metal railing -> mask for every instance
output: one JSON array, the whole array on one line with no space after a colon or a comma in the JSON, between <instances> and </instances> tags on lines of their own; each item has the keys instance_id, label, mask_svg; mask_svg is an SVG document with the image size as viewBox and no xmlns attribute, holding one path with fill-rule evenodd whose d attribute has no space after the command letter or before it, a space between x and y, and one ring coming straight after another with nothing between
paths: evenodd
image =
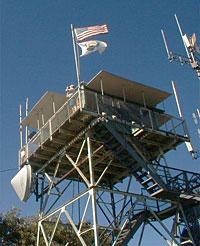
<instances>
[{"instance_id":1,"label":"metal railing","mask_svg":"<svg viewBox=\"0 0 200 246\"><path fill-rule=\"evenodd\" d=\"M119 119L129 122L134 123L141 127L145 127L150 128L156 130L166 131L173 134L177 135L186 136L187 134L184 120L176 118L158 111L146 108L140 105L132 103L126 102L122 100L110 96L102 95L84 88L79 91L77 90L73 96L56 112L36 134L30 140L20 151L20 165L26 161L47 139L51 138L52 134L64 124L75 112L81 108L86 112L92 113L98 115L104 112L110 116L114 116ZM78 102L80 97L80 103Z\"/></svg>"},{"instance_id":2,"label":"metal railing","mask_svg":"<svg viewBox=\"0 0 200 246\"><path fill-rule=\"evenodd\" d=\"M153 166L156 172L162 179L170 191L174 191L183 192L181 191L187 192L187 191L191 193L191 191L194 191L200 188L200 174L175 168L165 166L154 164L153 165Z\"/></svg>"},{"instance_id":3,"label":"metal railing","mask_svg":"<svg viewBox=\"0 0 200 246\"><path fill-rule=\"evenodd\" d=\"M155 130L159 130L181 136L188 136L187 128L184 120L164 113L161 111L149 109L137 104L126 102L122 100L109 96L103 95L87 90L84 91L85 97L85 101L84 110L91 111L97 114L102 114L102 112L106 113L107 115L114 116L119 119L129 122L135 123L140 126L150 128Z\"/></svg>"},{"instance_id":4,"label":"metal railing","mask_svg":"<svg viewBox=\"0 0 200 246\"><path fill-rule=\"evenodd\" d=\"M42 144L50 138L51 138L52 134L63 125L66 121L70 119L70 118L80 107L78 92L78 90L53 116L49 119L46 123L29 141L20 151L20 165L24 163Z\"/></svg>"}]
</instances>

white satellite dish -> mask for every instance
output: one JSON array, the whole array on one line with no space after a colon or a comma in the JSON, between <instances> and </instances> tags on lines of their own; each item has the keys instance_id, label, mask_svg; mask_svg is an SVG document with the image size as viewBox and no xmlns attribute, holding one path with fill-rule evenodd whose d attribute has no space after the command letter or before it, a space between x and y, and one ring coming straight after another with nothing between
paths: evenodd
<instances>
[{"instance_id":1,"label":"white satellite dish","mask_svg":"<svg viewBox=\"0 0 200 246\"><path fill-rule=\"evenodd\" d=\"M33 182L32 181L32 170L30 165L25 165L13 178L11 181L11 184L14 189L20 200L26 202L30 196L31 195Z\"/></svg>"}]
</instances>

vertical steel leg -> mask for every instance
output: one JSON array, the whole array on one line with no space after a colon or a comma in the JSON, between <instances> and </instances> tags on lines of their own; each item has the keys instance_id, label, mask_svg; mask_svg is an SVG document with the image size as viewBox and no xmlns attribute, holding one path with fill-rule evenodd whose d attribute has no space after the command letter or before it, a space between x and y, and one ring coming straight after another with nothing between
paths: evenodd
<instances>
[{"instance_id":1,"label":"vertical steel leg","mask_svg":"<svg viewBox=\"0 0 200 246\"><path fill-rule=\"evenodd\" d=\"M86 135L87 139L88 157L89 162L90 180L91 190L90 192L92 204L93 223L94 232L94 236L95 246L97 246L99 245L98 228L97 208L96 199L95 181L94 175L94 171L92 163L92 151L90 138L88 134Z\"/></svg>"},{"instance_id":2,"label":"vertical steel leg","mask_svg":"<svg viewBox=\"0 0 200 246\"><path fill-rule=\"evenodd\" d=\"M37 242L36 246L39 246L40 232L40 221L38 224L37 237Z\"/></svg>"}]
</instances>

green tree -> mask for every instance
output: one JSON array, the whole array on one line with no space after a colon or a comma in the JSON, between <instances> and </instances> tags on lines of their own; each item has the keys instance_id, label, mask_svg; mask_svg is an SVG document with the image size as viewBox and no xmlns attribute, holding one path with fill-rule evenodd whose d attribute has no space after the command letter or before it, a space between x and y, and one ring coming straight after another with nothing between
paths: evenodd
<instances>
[{"instance_id":1,"label":"green tree","mask_svg":"<svg viewBox=\"0 0 200 246\"><path fill-rule=\"evenodd\" d=\"M20 214L20 209L15 208L4 214L0 214L0 246L35 246L37 241L37 222L38 218L37 216L21 217ZM75 233L70 225L65 223L65 224L60 221L53 239L52 246L64 246L68 241L68 245L73 246L81 246L81 244ZM93 230L89 230L87 229L92 229L90 223L85 222L83 225L83 231L87 230L89 231L82 235L87 245L93 245L94 241ZM46 235L50 237L55 225L55 221L56 220L52 219L42 224L45 230ZM47 246L41 236L40 246ZM110 245L109 237L103 245Z\"/></svg>"},{"instance_id":2,"label":"green tree","mask_svg":"<svg viewBox=\"0 0 200 246\"><path fill-rule=\"evenodd\" d=\"M15 208L5 213L7 214L0 214L0 239L3 245L31 245L29 246L35 245L35 242L37 230L37 221L36 217L26 217L24 218L20 217L20 210Z\"/></svg>"}]
</instances>

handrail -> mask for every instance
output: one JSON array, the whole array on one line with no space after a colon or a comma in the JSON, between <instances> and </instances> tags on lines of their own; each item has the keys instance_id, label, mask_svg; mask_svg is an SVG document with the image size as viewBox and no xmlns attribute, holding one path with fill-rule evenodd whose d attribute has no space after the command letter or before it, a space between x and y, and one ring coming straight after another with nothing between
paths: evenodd
<instances>
[{"instance_id":1,"label":"handrail","mask_svg":"<svg viewBox=\"0 0 200 246\"><path fill-rule=\"evenodd\" d=\"M61 106L56 112L36 133L28 142L28 143L21 148L20 152L25 149L26 154L25 155L23 158L20 158L20 166L33 152L34 154L35 150L43 144L66 120L70 119L71 115L74 113L73 108L75 106L77 111L79 108L80 104L77 100L79 99L78 94L78 90L74 95ZM60 121L58 125L57 123L56 126L55 125L53 130L52 131L52 127L54 120L61 120ZM68 117L63 117L63 119L59 119L59 116L61 116L62 112L65 112L65 116L67 116ZM70 103L72 103L72 106L69 106ZM69 107L71 109L71 113L69 109ZM64 111L66 108L67 112Z\"/></svg>"},{"instance_id":2,"label":"handrail","mask_svg":"<svg viewBox=\"0 0 200 246\"><path fill-rule=\"evenodd\" d=\"M135 113L134 117L140 117L136 120L141 121L137 123L143 124L142 123L143 120L149 121L149 128L160 130L162 130L162 127L166 124L170 124L170 122L175 121L166 132L174 132L175 135L181 135L186 137L187 133L184 126L185 122L183 119L176 117L170 115L165 113L159 112L156 111L158 110L154 110L147 108L148 113L148 117L142 119L141 110L139 109L144 108L143 105L140 106L137 104L130 103L110 96L98 94L95 99L94 98L93 104L97 104L96 107L98 109L95 113L101 113L99 109L101 108L103 108L104 112L107 110L111 115L114 111L119 114L124 112L124 114L129 111L129 118L133 117L133 111L138 112L137 116ZM85 94L87 99L87 94L89 95L93 95L97 94L88 90L85 90ZM154 121L161 120L162 117L168 119L168 121L162 123L160 122L156 122ZM86 109L90 109L92 105L86 105ZM161 124L158 126L156 126L156 123ZM180 131L179 131L178 127L181 127Z\"/></svg>"},{"instance_id":3,"label":"handrail","mask_svg":"<svg viewBox=\"0 0 200 246\"><path fill-rule=\"evenodd\" d=\"M170 189L173 191L180 191L184 190L185 191L189 190L190 192L195 189L200 187L200 174L195 173L190 171L183 170L176 168L164 166L162 165L152 164L155 169L157 174L161 177L168 187ZM170 175L167 174L170 173Z\"/></svg>"},{"instance_id":4,"label":"handrail","mask_svg":"<svg viewBox=\"0 0 200 246\"><path fill-rule=\"evenodd\" d=\"M137 104L129 103L111 96L103 95L89 90L85 88L81 90L80 97L83 110L88 111L97 115L101 114L102 112L106 112L108 115L119 114L122 120L131 121L129 122L135 121L142 127L144 126L151 129L163 131L162 128L164 124L175 120L179 121L171 129L164 132L169 132L174 131L174 135L181 135L185 136L184 121L183 119L178 118L170 116L170 115L155 111L151 109L147 109L148 111L148 115L143 115L140 111L141 106ZM26 158L30 157L30 154L34 152L35 148L39 147L43 143L68 119L70 119L71 115L74 113L70 104L75 100L76 112L80 107L78 92L77 90L74 95L63 104L56 112L38 131L29 141L26 145L21 148L21 150L25 148L27 149ZM182 125L181 131L183 131L183 134L179 134L178 130Z\"/></svg>"},{"instance_id":5,"label":"handrail","mask_svg":"<svg viewBox=\"0 0 200 246\"><path fill-rule=\"evenodd\" d=\"M191 171L183 170L178 168L170 167L162 165L157 164L153 164L154 167L159 167L172 170L177 171L188 172L186 173L195 174L196 176L197 173Z\"/></svg>"}]
</instances>

